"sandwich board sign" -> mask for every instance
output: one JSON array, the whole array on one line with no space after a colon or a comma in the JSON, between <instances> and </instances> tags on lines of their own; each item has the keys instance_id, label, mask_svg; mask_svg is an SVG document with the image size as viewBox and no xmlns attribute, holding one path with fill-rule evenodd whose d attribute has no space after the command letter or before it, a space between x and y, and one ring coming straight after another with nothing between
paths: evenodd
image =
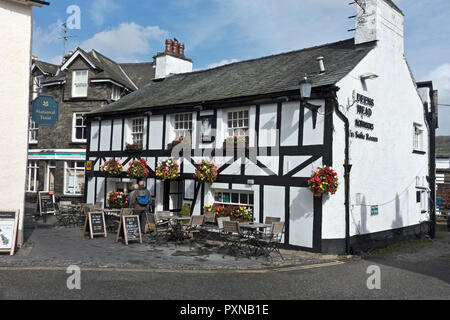
<instances>
[{"instance_id":1,"label":"sandwich board sign","mask_svg":"<svg viewBox=\"0 0 450 320\"><path fill-rule=\"evenodd\" d=\"M7 210L0 210L0 252L10 253L10 255L14 255L16 247L18 225L19 211Z\"/></svg>"},{"instance_id":2,"label":"sandwich board sign","mask_svg":"<svg viewBox=\"0 0 450 320\"><path fill-rule=\"evenodd\" d=\"M39 201L39 208L40 216L47 215L45 214L51 213L55 213L56 209L55 208L55 201L54 194L50 194L49 192L40 191L39 194L38 203Z\"/></svg>"},{"instance_id":3,"label":"sandwich board sign","mask_svg":"<svg viewBox=\"0 0 450 320\"><path fill-rule=\"evenodd\" d=\"M83 236L90 235L91 240L92 239L96 236L100 235L101 236L107 237L106 225L105 220L104 212L102 211L94 211L92 212L88 212L84 225Z\"/></svg>"},{"instance_id":4,"label":"sandwich board sign","mask_svg":"<svg viewBox=\"0 0 450 320\"><path fill-rule=\"evenodd\" d=\"M139 216L135 215L124 215L120 217L120 222L116 238L116 243L120 239L124 239L127 246L129 241L139 241L142 245L142 238L140 226Z\"/></svg>"}]
</instances>

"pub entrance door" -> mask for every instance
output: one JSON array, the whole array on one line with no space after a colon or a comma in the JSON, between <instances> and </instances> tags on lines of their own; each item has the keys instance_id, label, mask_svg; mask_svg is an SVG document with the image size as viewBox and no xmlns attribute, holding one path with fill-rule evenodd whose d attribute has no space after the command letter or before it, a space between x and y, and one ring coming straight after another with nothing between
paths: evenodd
<instances>
[{"instance_id":1,"label":"pub entrance door","mask_svg":"<svg viewBox=\"0 0 450 320\"><path fill-rule=\"evenodd\" d=\"M164 200L163 207L164 211L169 211L176 215L177 215L181 212L181 208L183 203L183 181L179 180L174 181L164 181Z\"/></svg>"}]
</instances>

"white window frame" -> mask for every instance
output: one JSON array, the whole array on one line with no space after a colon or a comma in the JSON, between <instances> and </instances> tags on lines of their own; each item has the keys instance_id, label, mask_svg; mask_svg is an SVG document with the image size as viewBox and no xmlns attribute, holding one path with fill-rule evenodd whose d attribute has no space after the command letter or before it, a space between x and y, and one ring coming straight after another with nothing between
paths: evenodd
<instances>
[{"instance_id":1,"label":"white window frame","mask_svg":"<svg viewBox=\"0 0 450 320\"><path fill-rule=\"evenodd\" d=\"M29 144L38 144L38 131L39 127L36 122L32 120L32 117L29 117Z\"/></svg>"},{"instance_id":2,"label":"white window frame","mask_svg":"<svg viewBox=\"0 0 450 320\"><path fill-rule=\"evenodd\" d=\"M111 100L114 101L116 101L120 99L121 97L121 89L120 87L113 84L112 85Z\"/></svg>"},{"instance_id":3,"label":"white window frame","mask_svg":"<svg viewBox=\"0 0 450 320\"><path fill-rule=\"evenodd\" d=\"M232 205L234 207L240 206L245 207L251 208L254 212L255 201L254 192L252 191L244 191L236 190L228 189L230 190L222 189L214 189L213 188L212 193L214 200L214 204L218 204L224 206L228 205ZM225 203L223 194L225 193L229 193L230 195L230 202L226 202ZM232 195L233 194L239 194L239 202L233 202ZM243 194L247 195L247 204L242 203L241 200L241 195L244 195ZM217 201L215 195L217 193L222 193L222 201ZM253 195L253 204L250 204L250 195Z\"/></svg>"},{"instance_id":4,"label":"white window frame","mask_svg":"<svg viewBox=\"0 0 450 320\"><path fill-rule=\"evenodd\" d=\"M46 167L47 167L46 172L46 176L45 191L51 191L49 187L50 177L50 171L51 169L55 169L56 171L56 161L52 161L54 160L47 162ZM52 165L52 162L54 162L54 165ZM54 191L56 190L51 190ZM56 177L55 178L56 180Z\"/></svg>"},{"instance_id":5,"label":"white window frame","mask_svg":"<svg viewBox=\"0 0 450 320\"><path fill-rule=\"evenodd\" d=\"M173 126L175 134L175 138L177 139L181 137L188 137L186 136L192 137L193 127L193 114L191 113L177 113L179 114L174 114L172 118L173 120ZM182 119L179 118L182 117Z\"/></svg>"},{"instance_id":6,"label":"white window frame","mask_svg":"<svg viewBox=\"0 0 450 320\"><path fill-rule=\"evenodd\" d=\"M83 195L83 193L80 189L80 193L76 193L75 190L73 192L69 192L66 189L67 184L69 177L68 173L68 169L73 169L74 171L74 175L75 179L77 176L77 172L83 171L83 189L84 191L86 187L84 184L85 168L85 164L83 161L79 161L73 160L75 161L65 161L64 164L64 178L63 191L64 195L70 195L79 196ZM69 163L73 163L74 165L73 167L69 167ZM78 163L82 163L82 166L77 166Z\"/></svg>"},{"instance_id":7,"label":"white window frame","mask_svg":"<svg viewBox=\"0 0 450 320\"><path fill-rule=\"evenodd\" d=\"M39 168L38 161L28 161L27 168L28 171L27 184L26 192L38 193L38 188L37 184L38 180L38 172ZM33 186L31 183L32 179L34 181Z\"/></svg>"},{"instance_id":8,"label":"white window frame","mask_svg":"<svg viewBox=\"0 0 450 320\"><path fill-rule=\"evenodd\" d=\"M145 135L145 118L143 117L138 117L136 118L132 118L128 119L127 124L128 122L128 126L127 142L131 144L134 144L138 142L135 139L135 135L141 134L142 136L142 147L144 147ZM142 121L142 132L134 132L135 126L134 122L139 120Z\"/></svg>"},{"instance_id":9,"label":"white window frame","mask_svg":"<svg viewBox=\"0 0 450 320\"><path fill-rule=\"evenodd\" d=\"M87 135L86 137L87 131L87 127L86 122L84 117L83 118L83 125L80 126L76 124L77 116L80 115L84 116L86 112L75 112L73 113L72 126L72 142L77 143L87 143ZM79 128L84 128L84 133L85 139L78 139L76 136L76 129Z\"/></svg>"},{"instance_id":10,"label":"white window frame","mask_svg":"<svg viewBox=\"0 0 450 320\"><path fill-rule=\"evenodd\" d=\"M240 108L238 109L230 109L226 110L226 119L227 137L235 137L233 136L241 137L245 137L249 138L250 132L250 112L249 108ZM239 112L242 112L242 117L240 116ZM247 124L245 127L245 120L247 120ZM237 121L236 125L234 125L234 121ZM246 118L243 114L247 113ZM242 125L238 122L242 121ZM231 128L230 125L230 120L231 122ZM229 118L231 114L231 119Z\"/></svg>"},{"instance_id":11,"label":"white window frame","mask_svg":"<svg viewBox=\"0 0 450 320\"><path fill-rule=\"evenodd\" d=\"M42 86L41 86L44 76L42 75L37 76L33 77L33 100L40 96L42 88Z\"/></svg>"},{"instance_id":12,"label":"white window frame","mask_svg":"<svg viewBox=\"0 0 450 320\"><path fill-rule=\"evenodd\" d=\"M74 70L72 73L72 97L74 98L78 98L87 97L88 93L88 74L89 74L88 70ZM77 84L85 84L86 88L85 92L84 92L80 94L76 94L76 92L75 88ZM75 82L76 76L77 73L81 73L80 72L86 73L84 76L83 82Z\"/></svg>"},{"instance_id":13,"label":"white window frame","mask_svg":"<svg viewBox=\"0 0 450 320\"><path fill-rule=\"evenodd\" d=\"M413 128L413 150L423 152L424 150L424 130L422 125L417 123L414 123Z\"/></svg>"}]
</instances>

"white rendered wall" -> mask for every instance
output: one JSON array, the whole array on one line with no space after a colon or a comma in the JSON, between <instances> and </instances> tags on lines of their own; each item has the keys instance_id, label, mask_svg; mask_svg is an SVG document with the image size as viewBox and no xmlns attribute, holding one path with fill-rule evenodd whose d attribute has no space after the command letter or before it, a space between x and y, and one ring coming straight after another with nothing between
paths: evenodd
<instances>
[{"instance_id":1,"label":"white rendered wall","mask_svg":"<svg viewBox=\"0 0 450 320\"><path fill-rule=\"evenodd\" d=\"M422 179L428 174L428 154L413 154L413 123L421 123L423 130L424 151L428 150L428 131L424 119L423 104L417 92L405 60L402 54L394 48L380 44L377 48L373 49L354 70L337 84L340 89L338 93L340 108L350 120L350 130L355 131L362 131L378 138L379 142L374 142L351 138L350 159L352 165L350 193L351 197L351 235L371 233L419 224L429 217L420 213L420 204L416 204L416 195L415 180L417 175ZM341 185L337 193L329 198L324 199L322 235L324 239L341 239L345 237L345 198L343 174L345 135L343 123L334 113L333 164L339 175ZM355 127L355 119L361 119L356 112L356 104L347 111L347 107L352 103L354 92L374 99L373 116L362 120L375 124L375 130L369 131ZM360 81L360 74L371 72L379 76L377 79ZM372 217L370 205L379 205L379 214ZM363 206L356 205L356 194L360 194Z\"/></svg>"},{"instance_id":2,"label":"white rendered wall","mask_svg":"<svg viewBox=\"0 0 450 320\"><path fill-rule=\"evenodd\" d=\"M10 210L20 210L18 244L21 245L23 241L24 196L26 176L28 137L29 82L32 30L32 7L8 1L0 1L0 62L0 102L2 109L0 116L0 148L2 152L0 159L0 190L0 208Z\"/></svg>"},{"instance_id":3,"label":"white rendered wall","mask_svg":"<svg viewBox=\"0 0 450 320\"><path fill-rule=\"evenodd\" d=\"M171 74L177 74L181 73L192 72L192 66L193 66L192 62L182 59L174 57L170 55L164 55L156 57L156 66L155 77L156 79L163 78Z\"/></svg>"}]
</instances>

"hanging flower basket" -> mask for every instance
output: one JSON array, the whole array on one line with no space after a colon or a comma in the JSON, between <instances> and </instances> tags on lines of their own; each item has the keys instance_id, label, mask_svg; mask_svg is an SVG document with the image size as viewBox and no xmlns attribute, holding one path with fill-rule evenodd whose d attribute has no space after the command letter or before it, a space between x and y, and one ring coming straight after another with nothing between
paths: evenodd
<instances>
[{"instance_id":1,"label":"hanging flower basket","mask_svg":"<svg viewBox=\"0 0 450 320\"><path fill-rule=\"evenodd\" d=\"M156 176L157 178L163 180L161 181L172 180L178 178L179 174L179 166L176 160L175 160L171 158L170 159L159 162L157 167L156 168Z\"/></svg>"},{"instance_id":2,"label":"hanging flower basket","mask_svg":"<svg viewBox=\"0 0 450 320\"><path fill-rule=\"evenodd\" d=\"M320 197L325 194L327 195L329 194L334 195L337 191L339 184L337 174L334 170L330 168L325 166L326 167L318 167L317 170L312 173L311 177L308 181L309 188L313 193L314 197Z\"/></svg>"},{"instance_id":3,"label":"hanging flower basket","mask_svg":"<svg viewBox=\"0 0 450 320\"><path fill-rule=\"evenodd\" d=\"M144 179L148 177L149 173L146 160L141 158L142 159L132 161L127 171L128 174L130 178L135 179Z\"/></svg>"},{"instance_id":4,"label":"hanging flower basket","mask_svg":"<svg viewBox=\"0 0 450 320\"><path fill-rule=\"evenodd\" d=\"M121 165L119 161L115 160L115 158L112 158L107 161L100 167L100 171L102 172L106 172L108 175L113 176L117 176L121 174L123 170L123 166Z\"/></svg>"},{"instance_id":5,"label":"hanging flower basket","mask_svg":"<svg viewBox=\"0 0 450 320\"><path fill-rule=\"evenodd\" d=\"M218 173L217 170L217 166L211 161L202 160L199 164L196 165L196 171L194 175L194 178L201 182L207 182L210 186L214 183L217 178Z\"/></svg>"},{"instance_id":6,"label":"hanging flower basket","mask_svg":"<svg viewBox=\"0 0 450 320\"><path fill-rule=\"evenodd\" d=\"M115 192L116 191L109 191L107 198L110 207L113 208L123 208L128 207L129 202L128 201L128 196L125 194L119 191Z\"/></svg>"},{"instance_id":7,"label":"hanging flower basket","mask_svg":"<svg viewBox=\"0 0 450 320\"><path fill-rule=\"evenodd\" d=\"M170 143L167 146L168 150L170 150L172 149L179 144L186 148L186 147L190 147L192 146L191 137L189 136L185 136L187 137L181 137L174 140Z\"/></svg>"}]
</instances>

